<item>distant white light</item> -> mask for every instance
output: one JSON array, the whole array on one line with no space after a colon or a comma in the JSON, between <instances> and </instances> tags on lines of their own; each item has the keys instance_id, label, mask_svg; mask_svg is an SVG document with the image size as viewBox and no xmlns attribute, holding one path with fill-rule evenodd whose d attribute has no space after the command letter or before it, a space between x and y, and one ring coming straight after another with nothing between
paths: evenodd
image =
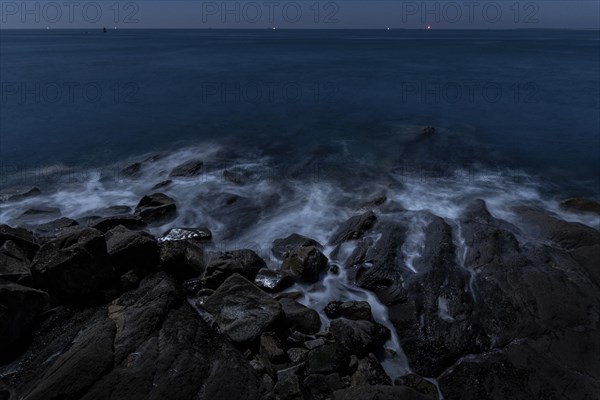
<instances>
[{"instance_id":1,"label":"distant white light","mask_svg":"<svg viewBox=\"0 0 600 400\"><path fill-rule=\"evenodd\" d=\"M391 29L388 27L385 29L389 31Z\"/></svg>"},{"instance_id":2,"label":"distant white light","mask_svg":"<svg viewBox=\"0 0 600 400\"><path fill-rule=\"evenodd\" d=\"M272 30L276 30L276 27L272 27Z\"/></svg>"},{"instance_id":3,"label":"distant white light","mask_svg":"<svg viewBox=\"0 0 600 400\"><path fill-rule=\"evenodd\" d=\"M431 29L431 25L428 25L427 28L428 30Z\"/></svg>"}]
</instances>

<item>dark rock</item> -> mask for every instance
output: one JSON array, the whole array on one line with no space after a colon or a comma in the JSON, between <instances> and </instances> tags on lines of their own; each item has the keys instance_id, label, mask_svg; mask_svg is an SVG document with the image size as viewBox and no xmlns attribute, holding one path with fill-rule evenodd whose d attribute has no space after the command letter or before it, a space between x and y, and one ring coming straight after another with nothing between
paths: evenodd
<instances>
[{"instance_id":1,"label":"dark rock","mask_svg":"<svg viewBox=\"0 0 600 400\"><path fill-rule=\"evenodd\" d=\"M212 236L212 232L207 228L201 227L203 228L172 228L165 232L163 234L158 240L160 242L169 241L192 240L200 242L205 241L211 240Z\"/></svg>"},{"instance_id":2,"label":"dark rock","mask_svg":"<svg viewBox=\"0 0 600 400\"><path fill-rule=\"evenodd\" d=\"M305 334L315 334L320 330L321 322L319 315L316 311L303 305L292 299L282 299L278 301L281 305L287 321L290 328Z\"/></svg>"},{"instance_id":3,"label":"dark rock","mask_svg":"<svg viewBox=\"0 0 600 400\"><path fill-rule=\"evenodd\" d=\"M361 205L360 209L365 210L369 210L380 206L384 204L387 200L387 196L384 194L378 194L371 197L371 198Z\"/></svg>"},{"instance_id":4,"label":"dark rock","mask_svg":"<svg viewBox=\"0 0 600 400\"><path fill-rule=\"evenodd\" d=\"M298 280L313 283L318 281L320 272L324 270L327 266L328 261L326 256L317 248L313 246L301 247L291 251L288 256L283 262L281 270L289 274Z\"/></svg>"},{"instance_id":5,"label":"dark rock","mask_svg":"<svg viewBox=\"0 0 600 400\"><path fill-rule=\"evenodd\" d=\"M372 316L370 304L365 301L349 301L345 302L335 301L329 303L324 310L325 314L331 319L342 317L351 320L363 320L372 321Z\"/></svg>"},{"instance_id":6,"label":"dark rock","mask_svg":"<svg viewBox=\"0 0 600 400\"><path fill-rule=\"evenodd\" d=\"M32 232L22 228L13 228L7 225L0 225L0 245L4 244L8 240L13 241L27 256L29 260L32 260L39 248L39 245L35 243L35 239Z\"/></svg>"},{"instance_id":7,"label":"dark rock","mask_svg":"<svg viewBox=\"0 0 600 400\"><path fill-rule=\"evenodd\" d=\"M247 177L242 174L234 171L228 170L224 170L223 173L223 178L228 181L237 185L242 185L246 183L247 181Z\"/></svg>"},{"instance_id":8,"label":"dark rock","mask_svg":"<svg viewBox=\"0 0 600 400\"><path fill-rule=\"evenodd\" d=\"M172 184L172 180L165 180L156 184L150 189L155 190L156 190L168 187L169 186Z\"/></svg>"},{"instance_id":9,"label":"dark rock","mask_svg":"<svg viewBox=\"0 0 600 400\"><path fill-rule=\"evenodd\" d=\"M335 340L349 352L361 356L366 356L369 352L378 350L390 337L390 331L382 325L363 320L358 321L354 321L343 318L332 320L329 328Z\"/></svg>"},{"instance_id":10,"label":"dark rock","mask_svg":"<svg viewBox=\"0 0 600 400\"><path fill-rule=\"evenodd\" d=\"M237 343L248 343L257 341L261 334L283 317L281 305L267 294L259 289L239 274L233 274L203 303L203 308L213 315L222 332L228 335L231 340Z\"/></svg>"},{"instance_id":11,"label":"dark rock","mask_svg":"<svg viewBox=\"0 0 600 400\"><path fill-rule=\"evenodd\" d=\"M121 175L125 176L130 178L139 177L140 175L142 164L138 162L136 162L126 167L121 170Z\"/></svg>"},{"instance_id":12,"label":"dark rock","mask_svg":"<svg viewBox=\"0 0 600 400\"><path fill-rule=\"evenodd\" d=\"M116 287L115 274L106 249L106 243L104 237L100 231L94 229L86 228L81 231L61 236L44 244L36 255L31 269L34 282L40 287L46 290L60 301L76 306L95 304L106 300L102 290Z\"/></svg>"},{"instance_id":13,"label":"dark rock","mask_svg":"<svg viewBox=\"0 0 600 400\"><path fill-rule=\"evenodd\" d=\"M135 215L137 215L145 222L149 224L160 224L166 222L175 218L177 213L175 201L167 195L160 193L156 193L143 197L135 208Z\"/></svg>"},{"instance_id":14,"label":"dark rock","mask_svg":"<svg viewBox=\"0 0 600 400\"><path fill-rule=\"evenodd\" d=\"M102 217L116 216L125 215L132 213L132 208L126 205L115 205L106 207L94 210L93 213L94 215L98 215Z\"/></svg>"},{"instance_id":15,"label":"dark rock","mask_svg":"<svg viewBox=\"0 0 600 400\"><path fill-rule=\"evenodd\" d=\"M409 374L397 378L394 382L394 386L405 386L410 388L426 396L432 400L437 400L439 397L438 390L434 384L426 380L422 377L418 375L414 374Z\"/></svg>"},{"instance_id":16,"label":"dark rock","mask_svg":"<svg viewBox=\"0 0 600 400\"><path fill-rule=\"evenodd\" d=\"M130 291L136 289L139 285L140 281L140 277L134 272L136 271L131 270L124 274L120 277L120 286L122 291L125 292Z\"/></svg>"},{"instance_id":17,"label":"dark rock","mask_svg":"<svg viewBox=\"0 0 600 400\"><path fill-rule=\"evenodd\" d=\"M333 343L327 343L309 351L306 358L307 372L309 374L326 374L338 372L343 373L348 366L350 359L349 355L346 352L340 345Z\"/></svg>"},{"instance_id":18,"label":"dark rock","mask_svg":"<svg viewBox=\"0 0 600 400\"><path fill-rule=\"evenodd\" d=\"M159 242L160 256L160 266L165 272L179 280L183 280L200 276L205 271L204 252L203 247L196 242L191 240L179 240L175 241L163 241ZM198 278L198 285L200 285L200 281Z\"/></svg>"},{"instance_id":19,"label":"dark rock","mask_svg":"<svg viewBox=\"0 0 600 400\"><path fill-rule=\"evenodd\" d=\"M340 271L340 267L337 265L334 264L330 266L329 271L331 274L338 275Z\"/></svg>"},{"instance_id":20,"label":"dark rock","mask_svg":"<svg viewBox=\"0 0 600 400\"><path fill-rule=\"evenodd\" d=\"M211 259L207 265L202 280L203 286L208 288L215 289L221 285L228 277L236 273L253 282L260 269L266 267L264 260L251 250L244 249L227 252L223 252L217 253L211 257Z\"/></svg>"},{"instance_id":21,"label":"dark rock","mask_svg":"<svg viewBox=\"0 0 600 400\"><path fill-rule=\"evenodd\" d=\"M18 201L29 198L34 197L42 193L41 192L40 189L34 186L16 186L14 187L7 188L0 191L0 202L5 202Z\"/></svg>"},{"instance_id":22,"label":"dark rock","mask_svg":"<svg viewBox=\"0 0 600 400\"><path fill-rule=\"evenodd\" d=\"M135 400L158 399L197 399L202 400L227 399L254 400L259 398L260 382L243 355L205 323L179 296L176 283L163 275L155 275L145 279L137 290L125 294L111 305L92 312L83 311L58 322L54 328L40 330L40 336L35 338L29 350L17 362L9 375L3 375L16 394L15 398L40 399L81 399L85 400L114 398Z\"/></svg>"},{"instance_id":23,"label":"dark rock","mask_svg":"<svg viewBox=\"0 0 600 400\"><path fill-rule=\"evenodd\" d=\"M533 235L550 241L563 249L570 250L585 246L600 245L600 232L586 225L574 222L570 222L564 221L541 210L528 207L518 207L513 210L524 220Z\"/></svg>"},{"instance_id":24,"label":"dark rock","mask_svg":"<svg viewBox=\"0 0 600 400\"><path fill-rule=\"evenodd\" d=\"M171 172L169 176L172 177L193 177L199 175L202 171L203 166L203 162L199 160L190 160L174 168Z\"/></svg>"},{"instance_id":25,"label":"dark rock","mask_svg":"<svg viewBox=\"0 0 600 400\"><path fill-rule=\"evenodd\" d=\"M304 346L309 350L311 350L320 346L322 346L326 343L324 339L322 338L317 338L319 339L309 340L304 342Z\"/></svg>"},{"instance_id":26,"label":"dark rock","mask_svg":"<svg viewBox=\"0 0 600 400\"><path fill-rule=\"evenodd\" d=\"M436 129L434 127L430 126L426 126L422 129L422 133L425 135L432 135L436 133Z\"/></svg>"},{"instance_id":27,"label":"dark rock","mask_svg":"<svg viewBox=\"0 0 600 400\"><path fill-rule=\"evenodd\" d=\"M205 199L201 199L202 202L207 204L204 209L206 213L216 220L223 224L224 228L220 233L221 239L229 239L236 238L244 231L253 226L260 220L263 208L260 199L245 197L229 193L224 193Z\"/></svg>"},{"instance_id":28,"label":"dark rock","mask_svg":"<svg viewBox=\"0 0 600 400\"><path fill-rule=\"evenodd\" d=\"M303 382L306 389L313 400L326 400L331 398L333 391L341 389L344 387L339 375L340 374L334 373L328 375L316 374L308 375Z\"/></svg>"},{"instance_id":29,"label":"dark rock","mask_svg":"<svg viewBox=\"0 0 600 400\"><path fill-rule=\"evenodd\" d=\"M55 207L41 206L30 208L23 212L18 218L19 219L27 220L36 218L41 217L45 218L54 217L60 217L61 213L60 209Z\"/></svg>"},{"instance_id":30,"label":"dark rock","mask_svg":"<svg viewBox=\"0 0 600 400\"><path fill-rule=\"evenodd\" d=\"M303 398L300 386L300 380L296 374L286 374L281 377L275 385L274 389L278 399L285 400L303 400Z\"/></svg>"},{"instance_id":31,"label":"dark rock","mask_svg":"<svg viewBox=\"0 0 600 400\"><path fill-rule=\"evenodd\" d=\"M563 209L574 212L593 213L600 215L600 203L590 199L580 198L572 198L561 201L560 205Z\"/></svg>"},{"instance_id":32,"label":"dark rock","mask_svg":"<svg viewBox=\"0 0 600 400\"><path fill-rule=\"evenodd\" d=\"M306 355L308 351L308 350L302 348L296 347L292 347L287 351L287 355L292 364L297 364L305 361Z\"/></svg>"},{"instance_id":33,"label":"dark rock","mask_svg":"<svg viewBox=\"0 0 600 400\"><path fill-rule=\"evenodd\" d=\"M120 225L128 229L133 230L142 230L147 227L147 223L143 221L141 217L137 216L129 215L113 215L113 216L97 218L89 221L88 225L103 232L106 232Z\"/></svg>"},{"instance_id":34,"label":"dark rock","mask_svg":"<svg viewBox=\"0 0 600 400\"><path fill-rule=\"evenodd\" d=\"M55 237L64 233L68 232L68 228L76 227L80 224L72 219L66 217L62 217L53 221L38 225L35 230L35 232L38 236L51 237Z\"/></svg>"},{"instance_id":35,"label":"dark rock","mask_svg":"<svg viewBox=\"0 0 600 400\"><path fill-rule=\"evenodd\" d=\"M367 357L359 360L356 372L352 376L352 386L379 385L391 385L391 380L379 362L372 353L367 356Z\"/></svg>"},{"instance_id":36,"label":"dark rock","mask_svg":"<svg viewBox=\"0 0 600 400\"><path fill-rule=\"evenodd\" d=\"M0 248L0 279L16 282L28 281L31 277L30 266L30 261L27 255L16 243L11 240L6 240Z\"/></svg>"},{"instance_id":37,"label":"dark rock","mask_svg":"<svg viewBox=\"0 0 600 400\"><path fill-rule=\"evenodd\" d=\"M277 336L270 332L266 332L261 335L260 342L260 354L272 363L277 364L285 363L287 360L287 355L281 342Z\"/></svg>"},{"instance_id":38,"label":"dark rock","mask_svg":"<svg viewBox=\"0 0 600 400\"><path fill-rule=\"evenodd\" d=\"M49 305L49 297L47 293L20 285L13 283L0 283L0 319L2 322L0 325L0 362L5 363L16 354L31 335L33 329L41 312L45 311Z\"/></svg>"},{"instance_id":39,"label":"dark rock","mask_svg":"<svg viewBox=\"0 0 600 400\"><path fill-rule=\"evenodd\" d=\"M428 398L417 392L409 388L402 386L396 386L377 385L373 386L362 386L339 390L333 393L332 400L401 400L427 400Z\"/></svg>"},{"instance_id":40,"label":"dark rock","mask_svg":"<svg viewBox=\"0 0 600 400\"><path fill-rule=\"evenodd\" d=\"M159 262L159 249L155 239L150 235L144 232L130 230L122 226L118 226L106 232L106 237L107 250L113 265L118 275L121 275L130 270L134 270L140 276L144 276L150 272L155 270Z\"/></svg>"},{"instance_id":41,"label":"dark rock","mask_svg":"<svg viewBox=\"0 0 600 400\"><path fill-rule=\"evenodd\" d=\"M290 251L302 247L307 247L312 246L316 247L321 250L323 249L323 246L313 239L308 238L304 236L294 233L285 238L281 239L277 239L273 241L272 254L277 258L281 260L285 259Z\"/></svg>"},{"instance_id":42,"label":"dark rock","mask_svg":"<svg viewBox=\"0 0 600 400\"><path fill-rule=\"evenodd\" d=\"M294 280L291 276L284 272L277 270L273 270L266 268L261 268L258 272L254 280L254 284L264 290L270 292L278 292L283 290L287 288L293 284Z\"/></svg>"},{"instance_id":43,"label":"dark rock","mask_svg":"<svg viewBox=\"0 0 600 400\"><path fill-rule=\"evenodd\" d=\"M332 236L329 242L332 245L336 245L347 241L361 238L367 231L371 229L376 222L377 218L372 211L368 211L360 215L356 215L347 220Z\"/></svg>"}]
</instances>

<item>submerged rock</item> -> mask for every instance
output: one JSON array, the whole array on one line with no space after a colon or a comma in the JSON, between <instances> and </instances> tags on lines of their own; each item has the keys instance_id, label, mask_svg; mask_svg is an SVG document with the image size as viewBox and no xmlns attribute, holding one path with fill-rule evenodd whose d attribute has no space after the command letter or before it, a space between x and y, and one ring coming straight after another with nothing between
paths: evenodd
<instances>
[{"instance_id":1,"label":"submerged rock","mask_svg":"<svg viewBox=\"0 0 600 400\"><path fill-rule=\"evenodd\" d=\"M203 162L199 160L190 160L174 168L171 172L169 176L172 177L193 177L199 175L202 171L203 166Z\"/></svg>"},{"instance_id":2,"label":"submerged rock","mask_svg":"<svg viewBox=\"0 0 600 400\"><path fill-rule=\"evenodd\" d=\"M241 185L246 184L247 180L246 176L240 173L230 170L224 170L223 173L223 178L228 181L237 185Z\"/></svg>"},{"instance_id":3,"label":"submerged rock","mask_svg":"<svg viewBox=\"0 0 600 400\"><path fill-rule=\"evenodd\" d=\"M37 195L41 194L41 190L37 187L33 186L16 186L0 190L0 202L5 202L18 201L37 196Z\"/></svg>"},{"instance_id":4,"label":"submerged rock","mask_svg":"<svg viewBox=\"0 0 600 400\"><path fill-rule=\"evenodd\" d=\"M278 292L283 290L289 287L294 284L294 279L288 274L284 272L278 270L274 270L266 268L261 268L258 272L254 280L254 284L260 288L266 291L271 292Z\"/></svg>"},{"instance_id":5,"label":"submerged rock","mask_svg":"<svg viewBox=\"0 0 600 400\"><path fill-rule=\"evenodd\" d=\"M249 343L257 341L262 333L282 319L283 314L281 305L242 276L236 273L229 277L212 295L207 298L202 307L214 316L219 327L234 343Z\"/></svg>"},{"instance_id":6,"label":"submerged rock","mask_svg":"<svg viewBox=\"0 0 600 400\"><path fill-rule=\"evenodd\" d=\"M141 169L142 165L139 161L135 163L131 164L121 170L121 175L126 176L124 177L132 178L139 177L141 174Z\"/></svg>"},{"instance_id":7,"label":"submerged rock","mask_svg":"<svg viewBox=\"0 0 600 400\"><path fill-rule=\"evenodd\" d=\"M175 218L177 214L175 200L168 196L162 193L155 193L144 197L143 197L135 208L135 215L139 216L143 221L149 224L159 224L164 223Z\"/></svg>"},{"instance_id":8,"label":"submerged rock","mask_svg":"<svg viewBox=\"0 0 600 400\"><path fill-rule=\"evenodd\" d=\"M287 257L283 262L281 270L289 274L298 280L313 283L318 281L320 272L326 269L328 261L326 256L317 248L313 246L306 247L301 247L291 251Z\"/></svg>"},{"instance_id":9,"label":"submerged rock","mask_svg":"<svg viewBox=\"0 0 600 400\"><path fill-rule=\"evenodd\" d=\"M572 198L561 201L560 205L563 209L574 212L587 213L591 213L600 214L600 203L591 199L581 198Z\"/></svg>"}]
</instances>

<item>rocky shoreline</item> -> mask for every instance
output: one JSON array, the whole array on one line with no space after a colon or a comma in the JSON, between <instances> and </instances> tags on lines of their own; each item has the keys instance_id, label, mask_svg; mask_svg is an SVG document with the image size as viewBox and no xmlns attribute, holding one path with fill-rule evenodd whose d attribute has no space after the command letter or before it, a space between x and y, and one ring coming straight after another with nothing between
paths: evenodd
<instances>
[{"instance_id":1,"label":"rocky shoreline","mask_svg":"<svg viewBox=\"0 0 600 400\"><path fill-rule=\"evenodd\" d=\"M400 249L407 240L409 226L389 216L389 210L402 213L402 206L382 195L367 200L346 223L342 221L326 243L293 232L272 242L269 249L275 262L265 259L251 249L214 250L215 240L209 227L172 227L157 237L147 232L148 226L167 225L178 213L176 198L158 192L142 197L135 208L108 205L105 214L76 220L64 217L37 226L25 217L56 212L49 209L32 209L24 218L26 228L0 224L0 288L1 336L0 399L333 399L595 399L600 391L600 231L580 223L566 221L545 210L526 206L512 208L521 222L516 225L491 215L484 199L471 202L456 223L426 212L421 255L408 268ZM372 292L387 309L391 328L375 320L370 303L339 298L316 310L302 304L297 285L312 288L343 275L353 286ZM382 364L393 355L385 345L396 335L411 369L398 376L389 376ZM591 200L569 199L562 204L575 212L599 213L599 205ZM203 166L198 162L186 162L169 174L173 178L194 176ZM253 211L236 207L236 196L222 196L222 214ZM243 185L243 176L228 171L226 179ZM37 195L39 190L21 189L25 196ZM125 172L135 175L140 169L133 164Z\"/></svg>"}]
</instances>

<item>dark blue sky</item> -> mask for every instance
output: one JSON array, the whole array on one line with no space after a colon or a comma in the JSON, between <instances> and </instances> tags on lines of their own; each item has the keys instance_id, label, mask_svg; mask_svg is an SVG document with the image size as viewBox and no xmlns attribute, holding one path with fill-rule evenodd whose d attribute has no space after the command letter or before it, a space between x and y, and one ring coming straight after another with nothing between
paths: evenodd
<instances>
[{"instance_id":1,"label":"dark blue sky","mask_svg":"<svg viewBox=\"0 0 600 400\"><path fill-rule=\"evenodd\" d=\"M540 28L600 29L600 0L567 0L523 1L507 0L485 1L377 0L260 0L222 1L186 0L96 0L20 1L1 0L0 5L0 25L4 28L69 28L98 29L104 26L118 29L153 28L309 28L320 29L368 28L379 29L425 29L429 26L433 29L495 29Z\"/></svg>"}]
</instances>

